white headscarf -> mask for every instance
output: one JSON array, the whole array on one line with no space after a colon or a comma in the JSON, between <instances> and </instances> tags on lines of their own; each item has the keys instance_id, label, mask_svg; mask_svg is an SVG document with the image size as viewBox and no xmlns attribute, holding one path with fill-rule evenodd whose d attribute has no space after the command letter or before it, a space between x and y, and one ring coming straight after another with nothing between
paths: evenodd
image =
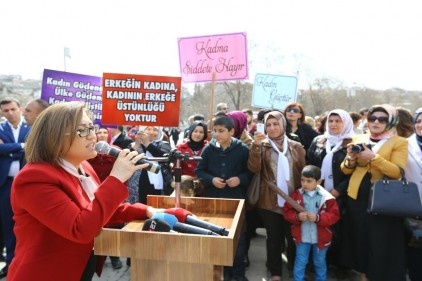
<instances>
[{"instance_id":1,"label":"white headscarf","mask_svg":"<svg viewBox=\"0 0 422 281\"><path fill-rule=\"evenodd\" d=\"M164 133L163 131L163 127L161 126L139 126L139 130L141 131L145 131L148 127L152 127L157 130L158 130L158 135L156 139L154 141L158 140L162 140L163 138Z\"/></svg>"},{"instance_id":2,"label":"white headscarf","mask_svg":"<svg viewBox=\"0 0 422 281\"><path fill-rule=\"evenodd\" d=\"M161 170L157 173L147 172L150 183L154 185L155 190L162 190L164 185L163 176ZM147 127L152 127L157 130L158 130L158 135L156 139L153 141L162 140L163 138L163 128L160 126L139 126L139 130L141 131L145 131ZM154 156L148 151L146 151L145 156L150 158ZM156 161L149 161L157 165L159 165L160 164Z\"/></svg>"},{"instance_id":3,"label":"white headscarf","mask_svg":"<svg viewBox=\"0 0 422 281\"><path fill-rule=\"evenodd\" d=\"M351 139L354 134L353 125L353 121L349 113L344 110L340 109L336 109L331 111L330 111L327 117L326 128L324 135L326 138L326 156L324 157L321 169L322 177L324 181L324 185L325 189L329 191L333 189L334 185L332 171L332 164L333 154L342 148L342 144L344 139ZM333 113L339 116L343 123L343 128L340 134L334 135L330 133L328 119Z\"/></svg>"}]
</instances>

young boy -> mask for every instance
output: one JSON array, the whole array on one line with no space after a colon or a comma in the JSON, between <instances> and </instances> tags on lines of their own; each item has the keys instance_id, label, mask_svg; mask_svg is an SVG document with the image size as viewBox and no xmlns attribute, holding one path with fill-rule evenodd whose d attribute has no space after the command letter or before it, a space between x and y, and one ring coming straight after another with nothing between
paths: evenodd
<instances>
[{"instance_id":1,"label":"young boy","mask_svg":"<svg viewBox=\"0 0 422 281\"><path fill-rule=\"evenodd\" d=\"M292 235L296 244L296 254L294 266L294 281L305 281L305 271L311 249L315 271L315 281L325 281L327 273L326 257L326 253L332 238L332 234L330 227L338 221L340 216L338 206L334 197L320 185L321 181L321 169L312 165L306 165L301 172L301 181L302 187L294 192L291 197L305 208L307 212L299 212L294 209L290 203L286 202L283 209L285 219L292 224Z\"/></svg>"},{"instance_id":2,"label":"young boy","mask_svg":"<svg viewBox=\"0 0 422 281\"><path fill-rule=\"evenodd\" d=\"M244 199L251 175L247 167L247 163L249 155L248 147L239 140L233 137L234 133L234 123L232 119L226 116L223 116L214 120L213 127L214 137L210 142L203 150L201 158L195 171L197 176L203 183L205 187L205 197ZM249 280L245 276L245 265L244 261L246 253L245 234L243 231L240 236L233 267L225 267L224 272L224 280L232 280L231 277L238 281L245 281Z\"/></svg>"}]
</instances>

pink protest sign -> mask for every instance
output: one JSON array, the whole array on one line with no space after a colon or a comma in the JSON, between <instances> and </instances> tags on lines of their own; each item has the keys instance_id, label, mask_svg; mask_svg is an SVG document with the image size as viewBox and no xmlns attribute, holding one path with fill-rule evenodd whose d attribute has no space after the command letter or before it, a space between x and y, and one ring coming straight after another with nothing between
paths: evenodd
<instances>
[{"instance_id":1,"label":"pink protest sign","mask_svg":"<svg viewBox=\"0 0 422 281\"><path fill-rule=\"evenodd\" d=\"M211 81L214 73L216 81L225 80L240 80L248 78L247 40L246 33L234 33L230 34L224 34L207 36L183 38L178 39L181 76L184 82L202 82Z\"/></svg>"}]
</instances>

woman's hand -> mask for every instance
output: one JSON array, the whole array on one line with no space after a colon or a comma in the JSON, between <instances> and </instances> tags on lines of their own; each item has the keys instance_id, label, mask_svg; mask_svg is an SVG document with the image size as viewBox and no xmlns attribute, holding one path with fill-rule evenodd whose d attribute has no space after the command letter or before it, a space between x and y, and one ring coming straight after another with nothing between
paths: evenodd
<instances>
[{"instance_id":1,"label":"woman's hand","mask_svg":"<svg viewBox=\"0 0 422 281\"><path fill-rule=\"evenodd\" d=\"M348 143L347 146L347 156L349 159L356 160L357 156L358 156L356 152L355 154L352 149L352 147L356 144L352 143Z\"/></svg>"},{"instance_id":2,"label":"woman's hand","mask_svg":"<svg viewBox=\"0 0 422 281\"><path fill-rule=\"evenodd\" d=\"M144 146L147 147L148 147L148 146L151 142L150 137L145 131L141 131L140 134L141 141Z\"/></svg>"},{"instance_id":3,"label":"woman's hand","mask_svg":"<svg viewBox=\"0 0 422 281\"><path fill-rule=\"evenodd\" d=\"M123 149L119 154L116 160L110 173L110 175L115 177L122 182L127 181L132 175L135 171L140 170L149 166L148 163L137 165L135 163L146 156L142 153L140 154L136 151L132 151L132 152L128 149Z\"/></svg>"},{"instance_id":4,"label":"woman's hand","mask_svg":"<svg viewBox=\"0 0 422 281\"><path fill-rule=\"evenodd\" d=\"M156 208L149 206L147 208L146 214L148 218L150 218L156 213L161 213L165 212L165 209L163 208Z\"/></svg>"},{"instance_id":5,"label":"woman's hand","mask_svg":"<svg viewBox=\"0 0 422 281\"><path fill-rule=\"evenodd\" d=\"M133 147L135 150L143 144L146 147L151 143L150 136L144 131L139 130L135 136L135 143Z\"/></svg>"},{"instance_id":6,"label":"woman's hand","mask_svg":"<svg viewBox=\"0 0 422 281\"><path fill-rule=\"evenodd\" d=\"M263 133L259 132L256 131L254 134L254 143L259 145L266 137L267 136Z\"/></svg>"},{"instance_id":7,"label":"woman's hand","mask_svg":"<svg viewBox=\"0 0 422 281\"><path fill-rule=\"evenodd\" d=\"M365 148L359 153L359 159L365 161L365 160L369 162L374 158L375 158L376 154L369 148L364 144L361 145Z\"/></svg>"}]
</instances>

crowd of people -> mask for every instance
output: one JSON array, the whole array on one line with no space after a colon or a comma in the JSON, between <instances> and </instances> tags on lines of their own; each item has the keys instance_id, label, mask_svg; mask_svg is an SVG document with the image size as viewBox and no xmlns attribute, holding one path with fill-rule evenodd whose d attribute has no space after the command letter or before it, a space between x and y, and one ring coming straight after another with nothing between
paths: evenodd
<instances>
[{"instance_id":1,"label":"crowd of people","mask_svg":"<svg viewBox=\"0 0 422 281\"><path fill-rule=\"evenodd\" d=\"M94 273L100 274L105 257L94 256L92 249L94 237L103 226L119 228L133 219L145 219L162 210L147 206L147 195L173 195L173 162L150 161L161 168L156 174L148 169L147 164L135 165L142 157L162 158L174 148L184 155L201 156L199 161L181 161L182 180L193 182L188 196L245 199L252 176L259 172L260 192L256 204L247 204L246 221L240 235L233 266L224 267L224 280L245 281L249 263L248 249L257 227L266 229L266 265L271 281L283 280L290 274L294 280L301 281L310 273L318 281L327 280L327 269L331 269L340 281L358 272L360 281L405 281L407 276L413 281L422 280L422 220L367 213L370 188L374 181L384 178L399 179L404 170L409 181L416 182L422 195L422 107L414 112L387 104L374 105L356 112L334 109L314 118L307 116L302 104L294 102L279 110L262 109L255 114L251 109L229 110L227 103L218 103L216 112L209 121L200 113L190 116L189 125L183 132L178 128L167 129L159 126L105 126L93 124L90 113L80 101L50 105L39 99L30 101L23 110L18 100L6 97L0 101L0 112L5 119L0 124L0 214L3 246L6 250L5 267L0 272L0 278L7 275L8 280L67 280L91 280ZM101 140L122 151L116 157L95 152L95 143ZM110 257L114 270L123 267L119 257ZM287 256L289 272L283 272L282 253ZM257 123L264 124L265 132L257 130Z\"/></svg>"}]
</instances>

